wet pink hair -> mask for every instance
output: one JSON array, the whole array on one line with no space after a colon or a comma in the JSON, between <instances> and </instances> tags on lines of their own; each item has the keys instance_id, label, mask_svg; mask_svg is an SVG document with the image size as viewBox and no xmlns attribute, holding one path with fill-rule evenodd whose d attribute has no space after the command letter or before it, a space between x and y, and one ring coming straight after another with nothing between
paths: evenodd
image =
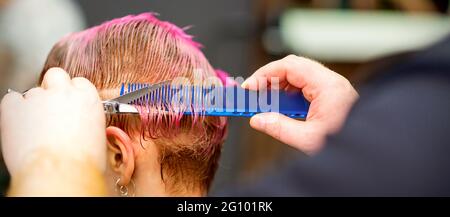
<instances>
[{"instance_id":1,"label":"wet pink hair","mask_svg":"<svg viewBox=\"0 0 450 217\"><path fill-rule=\"evenodd\" d=\"M227 84L227 74L220 70L214 70L200 50L201 45L195 41L180 28L168 22L160 21L151 13L144 13L136 16L131 15L113 20L80 32L70 34L60 40L53 48L49 55L41 75L41 80L48 69L52 67L60 67L64 69L73 77L85 77L95 85L104 98L118 97L121 83L143 83L148 84L171 80L177 77L184 77L192 81L195 71L199 72L202 80L212 77L218 78L223 84ZM136 120L129 116L117 115L109 117L109 125L120 127L128 133L139 132L140 138L147 139L153 139L160 149L160 161L166 175L175 183L182 180L187 180L185 176L195 176L190 178L199 182L203 186L208 187L216 170L222 144L225 138L227 122L225 118L215 117L184 116L182 111L166 110L159 108L149 108L139 103L140 118ZM185 173L186 168L196 168L188 171L193 175Z\"/></svg>"}]
</instances>

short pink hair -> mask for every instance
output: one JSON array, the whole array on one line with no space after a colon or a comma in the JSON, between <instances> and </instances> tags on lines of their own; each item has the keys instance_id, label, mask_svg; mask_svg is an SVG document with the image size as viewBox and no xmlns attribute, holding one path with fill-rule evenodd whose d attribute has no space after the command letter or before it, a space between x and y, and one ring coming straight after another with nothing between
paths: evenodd
<instances>
[{"instance_id":1,"label":"short pink hair","mask_svg":"<svg viewBox=\"0 0 450 217\"><path fill-rule=\"evenodd\" d=\"M192 80L194 71L201 72L202 79L214 76L226 83L226 73L214 70L200 50L201 45L195 41L180 28L170 23L158 20L151 12L115 19L83 31L71 34L60 40L53 48L49 55L41 75L41 80L48 69L52 67L60 67L64 69L73 77L84 77L91 81L101 93L106 92L110 93L107 98L118 97L120 85L124 83L154 83L170 80L181 76ZM129 133L139 133L141 139L153 139L158 146L160 153L161 168L164 169L163 180L170 182L175 188L175 183L185 182L198 183L201 187L208 188L216 171L221 149L226 133L227 122L225 118L219 117L208 117L186 116L178 112L141 112L140 119L122 115L116 115L109 117L109 125L117 126Z\"/></svg>"}]
</instances>

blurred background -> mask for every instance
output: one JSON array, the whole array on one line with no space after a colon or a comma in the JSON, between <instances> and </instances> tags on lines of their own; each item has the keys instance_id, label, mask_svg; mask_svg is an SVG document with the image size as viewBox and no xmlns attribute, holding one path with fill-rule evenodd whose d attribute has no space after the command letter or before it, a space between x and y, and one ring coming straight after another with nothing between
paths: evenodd
<instances>
[{"instance_id":1,"label":"blurred background","mask_svg":"<svg viewBox=\"0 0 450 217\"><path fill-rule=\"evenodd\" d=\"M449 0L197 0L148 0L136 1L114 0L0 0L0 93L2 97L8 87L17 90L26 90L35 84L46 57L52 46L65 34L99 24L110 19L127 15L150 11L160 13L160 19L172 22L182 27L193 25L188 33L194 35L196 40L204 45L203 51L214 67L222 69L234 76L246 77L263 65L292 53L316 59L348 78L357 87L361 86L386 67L402 60L415 52L440 40L450 33L450 13ZM271 138L250 129L247 119L233 119L230 123L228 138L224 146L220 167L213 186L212 193L225 186L235 183L254 183L268 168L284 163L290 156L292 149L275 141ZM9 179L5 166L0 162L0 194L4 195Z\"/></svg>"}]
</instances>

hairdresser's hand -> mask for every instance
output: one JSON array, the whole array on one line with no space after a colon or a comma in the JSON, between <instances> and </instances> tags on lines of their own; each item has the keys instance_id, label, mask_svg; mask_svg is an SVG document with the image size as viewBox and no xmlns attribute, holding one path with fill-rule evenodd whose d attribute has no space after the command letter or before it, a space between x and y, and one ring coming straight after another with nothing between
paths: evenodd
<instances>
[{"instance_id":1,"label":"hairdresser's hand","mask_svg":"<svg viewBox=\"0 0 450 217\"><path fill-rule=\"evenodd\" d=\"M64 70L57 68L52 68L46 73L41 87L31 89L24 95L14 92L5 95L1 103L1 121L2 149L7 168L13 177L27 166L40 154L54 159L48 162L56 162L60 165L64 165L65 161L72 161L89 162L102 172L105 168L106 159L105 117L102 107L101 101L93 84L83 78L70 79L69 75Z\"/></svg>"},{"instance_id":2,"label":"hairdresser's hand","mask_svg":"<svg viewBox=\"0 0 450 217\"><path fill-rule=\"evenodd\" d=\"M306 99L311 103L309 112L306 121L298 121L276 113L265 113L256 115L250 120L250 124L253 128L263 132L283 142L307 153L312 154L320 150L324 143L327 135L335 133L339 131L344 122L351 107L358 97L357 93L348 80L320 64L311 60L293 55L290 55L283 59L270 63L256 71L253 75L244 82L242 86L254 90L265 88L272 78L279 77L279 87L283 89L301 89Z\"/></svg>"}]
</instances>

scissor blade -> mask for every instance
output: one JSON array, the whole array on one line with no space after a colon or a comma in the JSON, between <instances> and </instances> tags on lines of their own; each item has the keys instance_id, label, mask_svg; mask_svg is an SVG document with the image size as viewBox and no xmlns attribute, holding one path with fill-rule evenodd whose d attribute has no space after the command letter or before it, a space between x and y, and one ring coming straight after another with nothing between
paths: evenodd
<instances>
[{"instance_id":1,"label":"scissor blade","mask_svg":"<svg viewBox=\"0 0 450 217\"><path fill-rule=\"evenodd\" d=\"M115 101L103 101L103 105L105 113L110 114L138 114L139 112L134 106L127 104L119 103Z\"/></svg>"},{"instance_id":2,"label":"scissor blade","mask_svg":"<svg viewBox=\"0 0 450 217\"><path fill-rule=\"evenodd\" d=\"M139 114L139 112L134 106L126 104L119 104L118 111L118 113L125 114Z\"/></svg>"},{"instance_id":3,"label":"scissor blade","mask_svg":"<svg viewBox=\"0 0 450 217\"><path fill-rule=\"evenodd\" d=\"M171 82L169 81L166 81L150 85L141 89L131 92L128 93L111 100L119 103L127 104L132 102L143 97L153 91L159 88L163 85L168 84Z\"/></svg>"}]
</instances>

